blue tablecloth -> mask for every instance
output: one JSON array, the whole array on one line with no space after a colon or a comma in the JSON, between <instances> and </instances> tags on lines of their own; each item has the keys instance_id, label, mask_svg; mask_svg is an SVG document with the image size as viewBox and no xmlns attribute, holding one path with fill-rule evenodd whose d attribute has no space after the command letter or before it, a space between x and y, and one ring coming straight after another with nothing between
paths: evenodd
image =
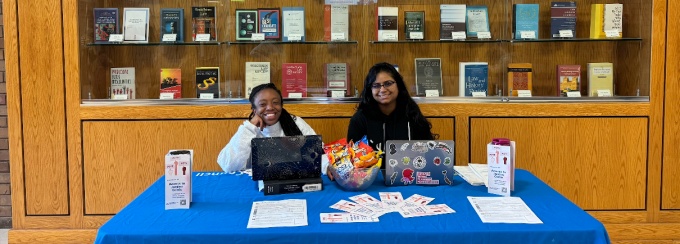
<instances>
[{"instance_id":1,"label":"blue tablecloth","mask_svg":"<svg viewBox=\"0 0 680 244\"><path fill-rule=\"evenodd\" d=\"M195 173L193 177L193 202L189 210L164 210L164 180L163 176L99 229L95 243L319 243L399 243L420 244L443 243L609 243L608 234L601 223L527 171L517 169L514 196L521 197L544 224L483 224L469 202L466 196L491 196L483 186L471 186L456 176L454 186L425 187L421 186L385 187L380 176L365 192L379 199L378 192L400 192L405 199L415 193L436 198L431 204L445 203L455 210L455 214L410 218L406 219L397 213L389 213L380 217L378 223L320 224L319 214L323 212L339 212L328 207L338 201L362 193L341 191L335 184L324 177L324 191L318 192L266 196L255 190L255 184L248 175L237 175L221 173ZM307 199L309 226L254 229L246 228L253 201L278 200L284 199Z\"/></svg>"}]
</instances>

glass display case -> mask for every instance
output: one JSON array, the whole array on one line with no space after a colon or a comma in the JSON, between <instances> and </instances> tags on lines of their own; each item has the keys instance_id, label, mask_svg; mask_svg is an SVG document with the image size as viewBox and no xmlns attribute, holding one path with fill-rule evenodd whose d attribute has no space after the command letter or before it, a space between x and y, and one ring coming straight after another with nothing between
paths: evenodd
<instances>
[{"instance_id":1,"label":"glass display case","mask_svg":"<svg viewBox=\"0 0 680 244\"><path fill-rule=\"evenodd\" d=\"M557 2L538 0L452 0L448 1L362 0L303 0L181 1L177 0L119 1L80 0L79 7L81 103L110 104L151 103L155 104L244 102L252 86L264 82L273 82L282 90L286 99L302 103L331 102L353 102L362 90L366 71L377 62L389 62L399 69L413 97L421 102L438 101L488 102L514 100L533 102L544 100L558 102L627 101L649 101L650 79L652 1L640 0L623 1L620 5L608 0L581 0L570 2Z\"/></svg>"}]
</instances>

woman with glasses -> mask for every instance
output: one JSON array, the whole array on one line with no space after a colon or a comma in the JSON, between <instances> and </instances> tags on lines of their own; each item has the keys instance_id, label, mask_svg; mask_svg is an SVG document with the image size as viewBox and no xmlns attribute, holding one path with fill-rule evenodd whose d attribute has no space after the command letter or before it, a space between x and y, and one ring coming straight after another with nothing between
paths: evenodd
<instances>
[{"instance_id":1,"label":"woman with glasses","mask_svg":"<svg viewBox=\"0 0 680 244\"><path fill-rule=\"evenodd\" d=\"M250 94L249 99L251 106L251 113L248 120L244 121L237 131L226 146L222 150L218 156L217 162L225 172L232 172L250 168L251 144L251 140L256 137L275 137L305 135L316 135L315 131L301 118L290 114L283 108L283 100L280 90L272 83L266 83L253 88Z\"/></svg>"},{"instance_id":2,"label":"woman with glasses","mask_svg":"<svg viewBox=\"0 0 680 244\"><path fill-rule=\"evenodd\" d=\"M402 77L396 69L390 63L377 63L370 69L365 79L363 92L355 113L351 119L348 129L347 140L359 141L365 134L369 141L369 145L376 149L384 150L386 140L434 140L439 136L431 132L431 123L424 117L415 101L411 98Z\"/></svg>"}]
</instances>

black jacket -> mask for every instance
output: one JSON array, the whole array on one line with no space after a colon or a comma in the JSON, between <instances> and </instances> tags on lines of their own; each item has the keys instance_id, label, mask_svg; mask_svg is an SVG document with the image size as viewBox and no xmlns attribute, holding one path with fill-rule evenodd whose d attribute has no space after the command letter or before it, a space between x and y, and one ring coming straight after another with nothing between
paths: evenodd
<instances>
[{"instance_id":1,"label":"black jacket","mask_svg":"<svg viewBox=\"0 0 680 244\"><path fill-rule=\"evenodd\" d=\"M369 145L375 149L379 149L377 147L378 143L384 152L385 141L390 140L430 140L434 139L430 130L429 125L418 125L412 116L407 116L404 106L398 106L393 113L389 115L385 115L376 108L376 112L371 112L364 110L358 110L353 116L350 121L348 131L347 140L357 142L366 134L369 141ZM410 126L410 139L408 134Z\"/></svg>"}]
</instances>

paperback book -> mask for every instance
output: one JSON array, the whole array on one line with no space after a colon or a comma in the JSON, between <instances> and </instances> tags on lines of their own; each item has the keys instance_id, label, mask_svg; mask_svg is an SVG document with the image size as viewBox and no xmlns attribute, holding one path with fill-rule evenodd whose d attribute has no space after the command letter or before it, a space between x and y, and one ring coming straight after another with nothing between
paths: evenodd
<instances>
[{"instance_id":1,"label":"paperback book","mask_svg":"<svg viewBox=\"0 0 680 244\"><path fill-rule=\"evenodd\" d=\"M509 63L508 66L508 96L518 96L518 90L532 90L532 82L533 76L531 63Z\"/></svg>"},{"instance_id":2,"label":"paperback book","mask_svg":"<svg viewBox=\"0 0 680 244\"><path fill-rule=\"evenodd\" d=\"M163 40L163 36L167 34L176 34L176 42L184 42L184 9L178 8L162 8L161 13L160 40Z\"/></svg>"},{"instance_id":3,"label":"paperback book","mask_svg":"<svg viewBox=\"0 0 680 244\"><path fill-rule=\"evenodd\" d=\"M135 43L148 43L149 39L149 8L124 8L123 34L124 38L124 42Z\"/></svg>"},{"instance_id":4,"label":"paperback book","mask_svg":"<svg viewBox=\"0 0 680 244\"><path fill-rule=\"evenodd\" d=\"M326 63L323 74L327 89L329 92L334 91L344 91L346 96L350 96L350 86L349 88L350 80L350 69L348 63Z\"/></svg>"},{"instance_id":5,"label":"paperback book","mask_svg":"<svg viewBox=\"0 0 680 244\"><path fill-rule=\"evenodd\" d=\"M539 4L513 4L514 15L513 30L514 39L538 39L539 33ZM522 36L523 32L528 33L533 32L533 37Z\"/></svg>"},{"instance_id":6,"label":"paperback book","mask_svg":"<svg viewBox=\"0 0 680 244\"><path fill-rule=\"evenodd\" d=\"M325 4L324 7L324 41L349 41L349 6L342 4Z\"/></svg>"},{"instance_id":7,"label":"paperback book","mask_svg":"<svg viewBox=\"0 0 680 244\"><path fill-rule=\"evenodd\" d=\"M483 92L485 96L488 95L488 62L459 62L459 96L463 97L468 96L473 96L473 92Z\"/></svg>"},{"instance_id":8,"label":"paperback book","mask_svg":"<svg viewBox=\"0 0 680 244\"><path fill-rule=\"evenodd\" d=\"M580 92L581 70L581 65L557 65L557 84L558 88L557 95L563 97L567 97L569 92L573 92L575 91Z\"/></svg>"},{"instance_id":9,"label":"paperback book","mask_svg":"<svg viewBox=\"0 0 680 244\"><path fill-rule=\"evenodd\" d=\"M416 96L426 96L427 93L436 92L438 97L439 96L443 95L442 83L441 62L441 58L415 58L416 82Z\"/></svg>"},{"instance_id":10,"label":"paperback book","mask_svg":"<svg viewBox=\"0 0 680 244\"><path fill-rule=\"evenodd\" d=\"M120 68L111 68L111 99L135 99L135 67L122 67Z\"/></svg>"},{"instance_id":11,"label":"paperback book","mask_svg":"<svg viewBox=\"0 0 680 244\"><path fill-rule=\"evenodd\" d=\"M215 7L209 6L205 7L192 7L192 40L197 42L197 35L209 35L208 41L216 41L217 37L216 12Z\"/></svg>"},{"instance_id":12,"label":"paperback book","mask_svg":"<svg viewBox=\"0 0 680 244\"><path fill-rule=\"evenodd\" d=\"M182 97L181 93L182 89L181 74L181 69L177 68L162 68L160 71L160 97L158 98L165 99L179 99Z\"/></svg>"},{"instance_id":13,"label":"paperback book","mask_svg":"<svg viewBox=\"0 0 680 244\"><path fill-rule=\"evenodd\" d=\"M425 33L425 11L405 11L404 16L404 22L405 38L408 40L420 40L424 39Z\"/></svg>"},{"instance_id":14,"label":"paperback book","mask_svg":"<svg viewBox=\"0 0 680 244\"><path fill-rule=\"evenodd\" d=\"M208 99L219 98L219 88L220 72L219 67L197 67L196 70L196 78L197 98Z\"/></svg>"},{"instance_id":15,"label":"paperback book","mask_svg":"<svg viewBox=\"0 0 680 244\"><path fill-rule=\"evenodd\" d=\"M569 30L572 34L572 39L576 34L576 26L577 20L576 9L576 2L551 2L551 38L562 38L560 31L564 31Z\"/></svg>"},{"instance_id":16,"label":"paperback book","mask_svg":"<svg viewBox=\"0 0 680 244\"><path fill-rule=\"evenodd\" d=\"M261 84L270 83L271 81L271 75L270 62L246 62L245 66L245 82L246 90L245 97L249 97L251 92L254 87Z\"/></svg>"},{"instance_id":17,"label":"paperback book","mask_svg":"<svg viewBox=\"0 0 680 244\"><path fill-rule=\"evenodd\" d=\"M236 40L249 41L252 39L252 33L258 33L259 29L257 10L251 9L236 9Z\"/></svg>"},{"instance_id":18,"label":"paperback book","mask_svg":"<svg viewBox=\"0 0 680 244\"><path fill-rule=\"evenodd\" d=\"M119 10L116 8L94 8L94 43L107 43L111 34L118 34L119 30L119 22L118 16Z\"/></svg>"},{"instance_id":19,"label":"paperback book","mask_svg":"<svg viewBox=\"0 0 680 244\"><path fill-rule=\"evenodd\" d=\"M259 29L260 33L264 33L265 39L276 40L280 38L280 9L258 9L258 15L260 23Z\"/></svg>"},{"instance_id":20,"label":"paperback book","mask_svg":"<svg viewBox=\"0 0 680 244\"><path fill-rule=\"evenodd\" d=\"M466 11L466 29L468 37L477 38L478 36L477 32L490 32L490 27L489 22L488 11L487 6L467 6Z\"/></svg>"},{"instance_id":21,"label":"paperback book","mask_svg":"<svg viewBox=\"0 0 680 244\"><path fill-rule=\"evenodd\" d=\"M282 7L283 41L306 41L305 40L305 12L304 7ZM299 36L299 40L295 38L289 38L292 36Z\"/></svg>"},{"instance_id":22,"label":"paperback book","mask_svg":"<svg viewBox=\"0 0 680 244\"><path fill-rule=\"evenodd\" d=\"M440 40L453 40L453 32L461 32L466 33L466 4L440 4Z\"/></svg>"},{"instance_id":23,"label":"paperback book","mask_svg":"<svg viewBox=\"0 0 680 244\"><path fill-rule=\"evenodd\" d=\"M307 63L284 63L282 66L282 95L284 98L297 97L307 97Z\"/></svg>"}]
</instances>

